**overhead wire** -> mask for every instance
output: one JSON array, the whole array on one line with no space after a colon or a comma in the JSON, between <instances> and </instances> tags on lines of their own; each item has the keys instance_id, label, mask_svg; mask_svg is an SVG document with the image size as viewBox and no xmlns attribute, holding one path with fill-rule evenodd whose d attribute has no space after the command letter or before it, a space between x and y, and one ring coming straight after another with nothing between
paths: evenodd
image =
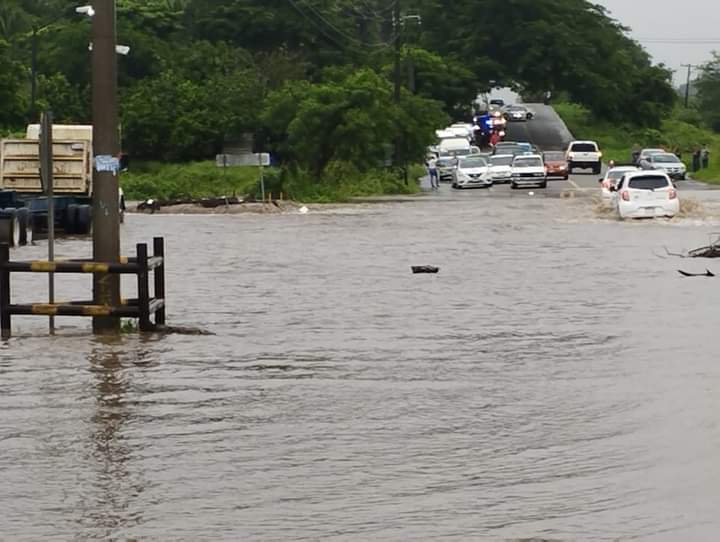
<instances>
[{"instance_id":1,"label":"overhead wire","mask_svg":"<svg viewBox=\"0 0 720 542\"><path fill-rule=\"evenodd\" d=\"M338 28L313 6L307 2L303 2L303 6L313 13L313 17L299 6L299 0L288 0L293 7L305 18L320 30L327 38L340 47L346 47L327 32L327 28L331 29L340 37L341 37L357 46L366 47L371 47L380 49L392 46L399 37L396 35L393 39L388 42L372 43L366 43Z\"/></svg>"}]
</instances>

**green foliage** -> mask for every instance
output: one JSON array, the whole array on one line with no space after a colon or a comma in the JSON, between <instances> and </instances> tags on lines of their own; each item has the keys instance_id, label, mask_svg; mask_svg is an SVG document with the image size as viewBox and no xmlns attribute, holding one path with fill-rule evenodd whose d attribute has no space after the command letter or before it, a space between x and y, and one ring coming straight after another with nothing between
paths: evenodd
<instances>
[{"instance_id":1,"label":"green foliage","mask_svg":"<svg viewBox=\"0 0 720 542\"><path fill-rule=\"evenodd\" d=\"M645 128L629 124L620 124L597 120L586 108L576 104L565 103L555 105L555 109L563 119L574 136L581 139L591 139L597 141L603 152L605 159L623 162L629 161L633 146L646 147L662 147L680 155L686 164L690 163L693 151L704 144L709 144L711 151L711 155L718 158L710 169L691 174L697 179L720 181L720 167L713 165L716 163L720 165L720 136L698 126L689 123L682 119L688 114L678 107L671 116L663 120L660 129Z\"/></svg>"},{"instance_id":2,"label":"green foliage","mask_svg":"<svg viewBox=\"0 0 720 542\"><path fill-rule=\"evenodd\" d=\"M5 41L0 40L0 73L0 108L0 127L8 127L15 126L22 121L27 106L20 91L23 81L22 67L19 63L12 59L8 45Z\"/></svg>"},{"instance_id":3,"label":"green foliage","mask_svg":"<svg viewBox=\"0 0 720 542\"><path fill-rule=\"evenodd\" d=\"M388 194L411 194L416 193L420 190L415 178L406 183L400 172L376 168L364 171L360 171L352 164L345 162L333 162L327 166L324 176L318 177L308 171L299 169L287 171L283 180L282 189L292 199L297 201L321 203L340 202L346 202L356 197L370 196Z\"/></svg>"},{"instance_id":4,"label":"green foliage","mask_svg":"<svg viewBox=\"0 0 720 542\"><path fill-rule=\"evenodd\" d=\"M321 176L330 162L337 161L351 163L359 171L369 170L386 161L391 147L397 141L402 141L400 151L404 160L419 159L434 137L433 130L447 120L439 103L404 92L399 103L394 102L392 86L388 80L368 68L354 71L343 70L326 72L327 80L321 83L288 84L268 97L261 121L268 128L272 149L283 161L311 171L317 176Z\"/></svg>"},{"instance_id":5,"label":"green foliage","mask_svg":"<svg viewBox=\"0 0 720 542\"><path fill-rule=\"evenodd\" d=\"M199 198L213 196L225 196L255 194L255 187L259 178L258 167L234 167L222 168L209 161L181 164L170 164L158 162L133 162L131 170L121 175L121 183L127 200ZM268 175L272 175L272 170L266 170Z\"/></svg>"},{"instance_id":6,"label":"green foliage","mask_svg":"<svg viewBox=\"0 0 720 542\"><path fill-rule=\"evenodd\" d=\"M703 113L703 117L706 124L716 132L720 132L720 53L713 53L713 59L704 66L702 74L696 82L698 93L697 99L698 107Z\"/></svg>"}]
</instances>

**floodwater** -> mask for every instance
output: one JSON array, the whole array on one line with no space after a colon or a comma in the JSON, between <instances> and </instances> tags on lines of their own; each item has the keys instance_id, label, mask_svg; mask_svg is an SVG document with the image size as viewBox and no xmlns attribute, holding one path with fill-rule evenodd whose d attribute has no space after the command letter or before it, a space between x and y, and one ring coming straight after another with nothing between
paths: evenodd
<instances>
[{"instance_id":1,"label":"floodwater","mask_svg":"<svg viewBox=\"0 0 720 542\"><path fill-rule=\"evenodd\" d=\"M674 221L620 223L594 213L590 201L526 196L491 198L472 192L456 198L342 208L274 216L130 216L123 229L125 248L163 234L167 239L170 324L203 327L215 336L124 337L115 341L92 339L85 320L59 319L60 334L48 339L44 318L14 318L14 339L0 347L0 532L3 540L716 540L720 527L720 364L715 341L720 293L714 278L681 278L676 269L720 271L713 263L659 257L665 246L676 251L705 244L709 233L720 230L720 214L707 213ZM14 275L13 294L17 302L44 301L46 276ZM57 276L60 299L88 298L89 277ZM90 250L86 241L68 239L57 248L61 256L84 256ZM14 251L15 259L42 257L44 245ZM438 275L411 275L410 265L439 265Z\"/></svg>"}]
</instances>

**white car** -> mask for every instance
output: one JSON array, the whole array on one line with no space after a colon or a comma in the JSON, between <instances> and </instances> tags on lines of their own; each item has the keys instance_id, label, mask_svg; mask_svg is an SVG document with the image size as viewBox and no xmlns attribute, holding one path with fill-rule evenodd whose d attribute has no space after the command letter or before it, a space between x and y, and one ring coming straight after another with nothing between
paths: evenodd
<instances>
[{"instance_id":1,"label":"white car","mask_svg":"<svg viewBox=\"0 0 720 542\"><path fill-rule=\"evenodd\" d=\"M458 162L454 172L454 177L452 187L456 189L478 187L490 187L494 183L490 177L488 161L483 157L479 156L467 156L458 158Z\"/></svg>"},{"instance_id":2,"label":"white car","mask_svg":"<svg viewBox=\"0 0 720 542\"><path fill-rule=\"evenodd\" d=\"M493 184L508 183L512 181L512 166L515 155L510 154L497 154L491 156L489 160L490 174Z\"/></svg>"},{"instance_id":3,"label":"white car","mask_svg":"<svg viewBox=\"0 0 720 542\"><path fill-rule=\"evenodd\" d=\"M599 174L602 169L602 155L596 142L592 141L575 141L570 143L566 152L566 156L568 164L568 171L572 174L574 168L591 168L595 174Z\"/></svg>"},{"instance_id":4,"label":"white car","mask_svg":"<svg viewBox=\"0 0 720 542\"><path fill-rule=\"evenodd\" d=\"M529 120L533 118L533 114L527 107L519 105L512 105L506 107L504 111L504 115L507 120L512 122L515 121L525 121Z\"/></svg>"},{"instance_id":5,"label":"white car","mask_svg":"<svg viewBox=\"0 0 720 542\"><path fill-rule=\"evenodd\" d=\"M655 153L640 160L640 168L647 170L661 170L668 174L672 180L685 180L687 175L687 168L683 162L674 154L670 153Z\"/></svg>"},{"instance_id":6,"label":"white car","mask_svg":"<svg viewBox=\"0 0 720 542\"><path fill-rule=\"evenodd\" d=\"M613 193L611 189L615 187L620 179L627 173L639 171L638 167L630 166L619 166L608 169L604 177L599 179L599 182L601 186L601 192L603 199L612 199Z\"/></svg>"},{"instance_id":7,"label":"white car","mask_svg":"<svg viewBox=\"0 0 720 542\"><path fill-rule=\"evenodd\" d=\"M547 174L542 157L541 155L521 155L515 157L512 164L511 181L511 188L515 189L526 186L536 186L543 188L547 188Z\"/></svg>"},{"instance_id":8,"label":"white car","mask_svg":"<svg viewBox=\"0 0 720 542\"><path fill-rule=\"evenodd\" d=\"M613 203L620 218L639 218L672 217L679 213L680 207L678 193L668 175L659 171L637 171L625 174L613 190Z\"/></svg>"}]
</instances>

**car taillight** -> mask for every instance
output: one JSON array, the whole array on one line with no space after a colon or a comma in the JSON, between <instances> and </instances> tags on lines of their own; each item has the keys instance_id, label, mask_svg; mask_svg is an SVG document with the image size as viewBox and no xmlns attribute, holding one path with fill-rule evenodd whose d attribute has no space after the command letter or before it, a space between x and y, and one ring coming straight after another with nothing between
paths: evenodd
<instances>
[{"instance_id":1,"label":"car taillight","mask_svg":"<svg viewBox=\"0 0 720 542\"><path fill-rule=\"evenodd\" d=\"M674 189L670 189L668 193L669 195L669 199L672 200L676 199L677 197L677 191Z\"/></svg>"},{"instance_id":2,"label":"car taillight","mask_svg":"<svg viewBox=\"0 0 720 542\"><path fill-rule=\"evenodd\" d=\"M625 190L621 192L621 196L624 201L630 201L630 195L628 191L626 190Z\"/></svg>"}]
</instances>

